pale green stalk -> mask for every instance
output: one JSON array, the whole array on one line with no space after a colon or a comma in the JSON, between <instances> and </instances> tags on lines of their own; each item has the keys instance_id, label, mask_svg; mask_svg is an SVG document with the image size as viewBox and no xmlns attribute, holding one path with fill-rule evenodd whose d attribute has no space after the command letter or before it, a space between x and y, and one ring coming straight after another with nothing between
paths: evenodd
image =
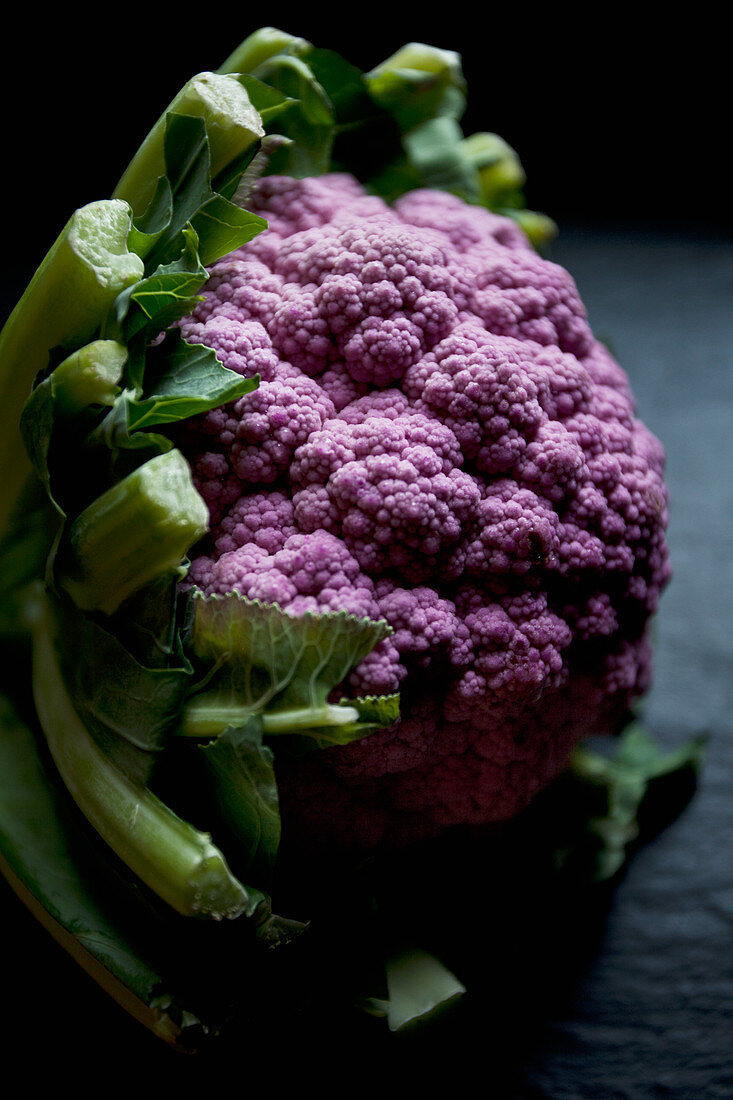
<instances>
[{"instance_id":1,"label":"pale green stalk","mask_svg":"<svg viewBox=\"0 0 733 1100\"><path fill-rule=\"evenodd\" d=\"M0 496L0 533L5 529L30 469L30 463L21 440L19 426L21 411L30 393L36 375L48 365L50 351L58 347L73 351L99 335L112 304L120 292L140 279L143 273L143 261L126 247L131 219L129 206L121 200L101 200L76 211L41 264L0 334L0 410L2 417L0 436L0 468L4 477Z\"/></svg>"},{"instance_id":2,"label":"pale green stalk","mask_svg":"<svg viewBox=\"0 0 733 1100\"><path fill-rule=\"evenodd\" d=\"M33 683L36 708L52 756L63 781L77 805L101 837L127 865L151 889L180 914L219 920L251 912L259 898L251 899L242 885L232 876L224 857L208 836L182 820L146 788L132 782L114 766L96 744L77 713L68 694L56 656L52 615L45 605L40 603L33 631Z\"/></svg>"},{"instance_id":3,"label":"pale green stalk","mask_svg":"<svg viewBox=\"0 0 733 1100\"><path fill-rule=\"evenodd\" d=\"M192 483L190 467L179 451L173 449L151 459L97 498L70 526L66 543L58 555L57 580L79 607L85 610L99 610L111 615L124 600L149 582L180 568L182 559L188 550L208 529L208 509Z\"/></svg>"},{"instance_id":4,"label":"pale green stalk","mask_svg":"<svg viewBox=\"0 0 733 1100\"><path fill-rule=\"evenodd\" d=\"M222 73L241 73L257 75L257 70L277 55L300 55L306 53L312 48L310 43L304 39L272 27L265 27L259 29L245 39L217 70Z\"/></svg>"},{"instance_id":5,"label":"pale green stalk","mask_svg":"<svg viewBox=\"0 0 733 1100\"><path fill-rule=\"evenodd\" d=\"M126 200L132 208L136 217L143 215L155 193L158 178L165 174L164 146L166 126L166 117L169 113L204 118L206 125L210 158L210 172L212 179L224 168L265 135L260 116L252 104L244 87L233 76L203 71L189 80L150 131L116 187L114 197Z\"/></svg>"}]
</instances>

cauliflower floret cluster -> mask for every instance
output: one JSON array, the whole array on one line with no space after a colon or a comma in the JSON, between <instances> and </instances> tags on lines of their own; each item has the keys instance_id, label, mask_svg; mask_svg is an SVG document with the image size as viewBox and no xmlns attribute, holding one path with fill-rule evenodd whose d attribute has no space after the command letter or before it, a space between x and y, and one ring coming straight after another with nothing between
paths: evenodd
<instances>
[{"instance_id":1,"label":"cauliflower floret cluster","mask_svg":"<svg viewBox=\"0 0 733 1100\"><path fill-rule=\"evenodd\" d=\"M626 375L592 331L572 277L535 253L516 223L439 191L414 191L389 207L345 174L302 180L269 176L259 183L252 205L270 224L266 232L212 267L202 303L181 323L185 339L213 346L224 364L246 377L260 375L260 389L187 424L182 442L211 515L211 533L188 577L208 593L232 591L279 604L288 614L337 609L388 621L394 632L354 670L348 690L369 694L401 691L401 718L395 725L358 742L278 764L285 828L333 846L394 844L433 834L450 825L487 823L511 818L562 769L579 738L613 729L648 683L650 666L647 626L670 574L665 539L667 507L662 446L637 418Z\"/></svg>"}]
</instances>

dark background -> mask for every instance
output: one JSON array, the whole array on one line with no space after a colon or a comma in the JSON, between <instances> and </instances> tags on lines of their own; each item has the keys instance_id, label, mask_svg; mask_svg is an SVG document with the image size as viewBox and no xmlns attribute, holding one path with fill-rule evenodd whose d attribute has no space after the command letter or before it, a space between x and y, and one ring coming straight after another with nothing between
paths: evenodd
<instances>
[{"instance_id":1,"label":"dark background","mask_svg":"<svg viewBox=\"0 0 733 1100\"><path fill-rule=\"evenodd\" d=\"M212 21L206 4L198 3L186 18L169 6L107 7L89 15L68 16L67 9L48 8L40 21L33 10L16 9L13 25L4 31L3 156L4 232L18 248L13 264L31 273L74 208L110 194L134 150L184 81L200 70L217 68L244 36L268 22L339 52L366 70L412 39L459 51L470 90L464 131L494 130L516 148L527 170L527 205L547 211L562 222L657 224L679 229L697 225L733 228L729 165L730 99L722 29L699 8L694 19L655 18L614 5L519 7L500 13L480 6L460 11L460 19L444 6L370 3L366 12L352 12L348 4L282 7L253 19L242 5Z\"/></svg>"},{"instance_id":2,"label":"dark background","mask_svg":"<svg viewBox=\"0 0 733 1100\"><path fill-rule=\"evenodd\" d=\"M267 21L339 51L365 69L417 38L462 53L470 94L464 130L495 129L518 150L528 174L527 203L554 216L561 230L551 257L573 272L598 335L608 339L631 377L641 415L666 444L672 509L669 537L675 576L657 617L656 680L645 709L646 725L669 748L704 730L711 735L708 763L696 799L673 824L637 854L608 906L585 905L577 899L529 897L519 932L496 948L504 955L502 975L487 974L455 1025L421 1039L380 1040L314 1027L307 1037L284 1033L254 1050L246 1045L219 1067L169 1054L106 999L29 918L4 885L0 903L7 1052L36 1079L51 1068L56 1080L92 1086L96 1061L105 1063L106 1083L144 1073L148 1085L197 1088L233 1072L246 1088L351 1090L360 1083L384 1094L448 1083L452 1092L480 1091L503 1100L729 1100L733 1095L733 648L733 464L729 433L733 410L733 234L728 165L729 101L719 28L701 7L676 24L604 7L478 15L437 9L417 15L387 4L352 11L347 5L251 18L194 7L186 19L172 9L111 9L73 18L20 10L4 38L2 314L9 309L73 208L110 193L134 149L183 82L196 71L217 67L244 35ZM487 930L472 922L465 935L479 942ZM509 996L506 977L516 965L516 980Z\"/></svg>"}]
</instances>

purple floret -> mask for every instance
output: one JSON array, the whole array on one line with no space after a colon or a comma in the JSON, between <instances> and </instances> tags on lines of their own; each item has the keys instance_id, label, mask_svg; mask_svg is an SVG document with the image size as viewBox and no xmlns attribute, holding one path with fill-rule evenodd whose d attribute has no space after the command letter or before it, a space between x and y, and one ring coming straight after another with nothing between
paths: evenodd
<instances>
[{"instance_id":1,"label":"purple floret","mask_svg":"<svg viewBox=\"0 0 733 1100\"><path fill-rule=\"evenodd\" d=\"M296 449L336 413L333 405L322 389L305 376L289 379L262 383L256 392L238 401L233 408L238 420L234 439L229 450L230 461L234 472L244 483L268 483L274 481L287 468Z\"/></svg>"},{"instance_id":2,"label":"purple floret","mask_svg":"<svg viewBox=\"0 0 733 1100\"><path fill-rule=\"evenodd\" d=\"M530 246L526 236L515 222L481 207L469 205L450 193L428 189L417 189L398 199L395 204L395 209L403 221L447 241L456 252L466 255L481 254L487 247L495 244L507 249L529 250Z\"/></svg>"},{"instance_id":3,"label":"purple floret","mask_svg":"<svg viewBox=\"0 0 733 1100\"><path fill-rule=\"evenodd\" d=\"M465 571L475 577L495 577L507 574L522 575L532 571L557 569L561 529L560 520L549 501L509 479L500 479L491 484L479 506L473 527L467 539Z\"/></svg>"},{"instance_id":4,"label":"purple floret","mask_svg":"<svg viewBox=\"0 0 733 1100\"><path fill-rule=\"evenodd\" d=\"M477 272L476 287L469 306L491 332L528 340L547 346L553 346L581 358L589 352L594 342L584 307L571 276L561 267L529 251L511 250L497 251L490 261L487 256Z\"/></svg>"},{"instance_id":5,"label":"purple floret","mask_svg":"<svg viewBox=\"0 0 733 1100\"><path fill-rule=\"evenodd\" d=\"M327 176L302 179L272 176L261 179L253 199L251 209L261 212L268 220L269 231L286 238L309 229L325 226L341 216L356 217L384 216L388 211L381 199L366 194L356 179L345 173L333 173Z\"/></svg>"},{"instance_id":6,"label":"purple floret","mask_svg":"<svg viewBox=\"0 0 733 1100\"><path fill-rule=\"evenodd\" d=\"M311 600L310 610L345 610L363 617L374 615L376 608L371 580L362 577L357 563L339 540L324 531L309 535L295 534L286 539L281 547L272 553L255 543L246 543L221 555L212 570L206 594L236 591L249 598L278 603L283 610L291 612L293 601L302 610L303 600ZM266 596L262 587L266 584L270 595Z\"/></svg>"},{"instance_id":7,"label":"purple floret","mask_svg":"<svg viewBox=\"0 0 733 1100\"><path fill-rule=\"evenodd\" d=\"M202 344L213 349L224 366L248 379L258 375L264 382L273 379L278 363L278 358L267 332L258 321L241 321L225 315L213 314L205 321L184 320L180 325L186 341L192 344Z\"/></svg>"},{"instance_id":8,"label":"purple floret","mask_svg":"<svg viewBox=\"0 0 733 1100\"><path fill-rule=\"evenodd\" d=\"M289 495L276 489L239 496L232 508L225 514L212 534L217 556L233 551L249 543L253 543L271 553L282 548L287 538L299 532L295 524L293 505Z\"/></svg>"},{"instance_id":9,"label":"purple floret","mask_svg":"<svg viewBox=\"0 0 733 1100\"><path fill-rule=\"evenodd\" d=\"M251 207L268 220L268 230L212 267L202 300L181 326L185 339L213 346L224 365L244 375L260 374L260 389L187 424L180 441L211 514L211 532L192 564L187 583L280 604L289 615L335 609L387 621L394 631L351 674L346 693L401 693L400 722L359 742L277 765L286 830L335 846L403 843L453 824L498 821L513 816L563 768L578 738L615 729L650 679L648 624L671 573L666 543L667 505L663 447L638 419L627 376L607 348L596 340L571 275L535 253L516 222L439 191L422 190L403 196L391 208L346 174L300 180L268 175L257 185Z\"/></svg>"},{"instance_id":10,"label":"purple floret","mask_svg":"<svg viewBox=\"0 0 733 1100\"><path fill-rule=\"evenodd\" d=\"M329 529L342 537L364 570L374 575L395 569L414 581L430 574L441 551L459 541L478 504L479 490L474 479L460 468L461 453L453 433L445 426L420 414L395 416L369 415L365 398L356 423L342 419L329 422L296 452L290 471L292 484L300 486L294 497L296 521L303 530Z\"/></svg>"}]
</instances>

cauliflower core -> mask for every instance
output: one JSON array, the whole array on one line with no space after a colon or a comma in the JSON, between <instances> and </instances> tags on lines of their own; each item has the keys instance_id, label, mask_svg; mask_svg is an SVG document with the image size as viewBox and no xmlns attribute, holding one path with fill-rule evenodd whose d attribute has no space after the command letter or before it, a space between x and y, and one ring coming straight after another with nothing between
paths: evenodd
<instances>
[{"instance_id":1,"label":"cauliflower core","mask_svg":"<svg viewBox=\"0 0 733 1100\"><path fill-rule=\"evenodd\" d=\"M267 231L212 267L203 300L181 326L186 339L213 347L224 365L245 376L260 375L259 390L187 424L182 443L211 516L211 532L188 577L207 593L239 592L280 606L288 613L337 609L388 621L394 632L354 670L348 689L367 695L401 691L401 721L359 742L279 764L278 777L285 828L331 846L395 844L434 834L449 825L491 823L512 817L563 768L574 744L586 735L611 731L649 681L647 624L669 575L663 450L636 416L626 375L593 335L573 280L563 268L536 255L516 223L439 191L413 191L389 207L345 174L303 180L269 176L259 183L252 207L270 223Z\"/></svg>"}]
</instances>

